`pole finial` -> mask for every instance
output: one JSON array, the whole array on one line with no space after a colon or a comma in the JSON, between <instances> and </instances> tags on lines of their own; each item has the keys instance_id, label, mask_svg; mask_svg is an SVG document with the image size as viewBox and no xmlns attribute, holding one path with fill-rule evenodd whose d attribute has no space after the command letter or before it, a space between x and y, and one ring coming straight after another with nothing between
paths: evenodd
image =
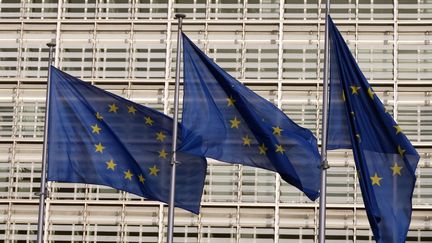
<instances>
[{"instance_id":1,"label":"pole finial","mask_svg":"<svg viewBox=\"0 0 432 243\"><path fill-rule=\"evenodd\" d=\"M186 18L186 15L182 13L179 13L175 14L175 16L176 19L182 18Z\"/></svg>"}]
</instances>

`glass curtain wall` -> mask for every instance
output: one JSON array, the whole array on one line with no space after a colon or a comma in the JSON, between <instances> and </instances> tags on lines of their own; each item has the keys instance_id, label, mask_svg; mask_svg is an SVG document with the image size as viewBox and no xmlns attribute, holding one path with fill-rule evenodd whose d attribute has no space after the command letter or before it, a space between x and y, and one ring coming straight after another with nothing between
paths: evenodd
<instances>
[{"instance_id":1,"label":"glass curtain wall","mask_svg":"<svg viewBox=\"0 0 432 243\"><path fill-rule=\"evenodd\" d=\"M321 116L324 20L325 1L315 0L57 0L0 0L0 221L0 242L33 242L36 238L38 197L40 180L48 49L46 43L56 41L55 66L99 87L170 115L173 115L173 102L177 24L174 13L185 13L184 32L203 50L223 68L253 90L279 107L300 125L311 130L320 139ZM414 209L407 242L432 242L432 67L432 0L332 0L332 16L363 71L387 109L396 119L421 155L413 199ZM318 218L318 202L312 202L296 189L284 182L274 173L249 167L209 160L200 216L176 208L174 242L232 243L317 242ZM49 183L45 232L47 242L164 242L166 236L167 206L103 186L63 183ZM338 150L329 152L327 231L327 242L374 242L366 216L351 151Z\"/></svg>"}]
</instances>

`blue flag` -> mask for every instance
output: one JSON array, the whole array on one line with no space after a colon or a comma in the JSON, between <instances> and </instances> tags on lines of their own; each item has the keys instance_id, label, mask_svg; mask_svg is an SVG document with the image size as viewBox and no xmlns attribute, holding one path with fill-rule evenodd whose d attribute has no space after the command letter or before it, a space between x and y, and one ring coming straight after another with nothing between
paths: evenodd
<instances>
[{"instance_id":1,"label":"blue flag","mask_svg":"<svg viewBox=\"0 0 432 243\"><path fill-rule=\"evenodd\" d=\"M315 200L319 195L320 177L320 157L317 147L316 139L310 131L299 126L287 117L284 113L271 103L258 95L239 82L218 66L208 57L183 34L184 64L184 91L182 124L184 128L182 139L182 144L179 150L200 156L204 156L231 163L237 163L278 172L284 180L303 191L311 200Z\"/></svg>"},{"instance_id":2,"label":"blue flag","mask_svg":"<svg viewBox=\"0 0 432 243\"><path fill-rule=\"evenodd\" d=\"M384 243L393 242L405 242L411 218L412 205L411 201L415 183L415 171L419 159L419 155L388 112L386 112L383 105L360 70L337 28L329 17L330 55L330 96L328 149L347 148L353 150L355 162L358 173L360 186L369 222L376 241Z\"/></svg>"},{"instance_id":3,"label":"blue flag","mask_svg":"<svg viewBox=\"0 0 432 243\"><path fill-rule=\"evenodd\" d=\"M172 131L173 120L161 113L100 89L67 74L51 66L50 111L48 133L48 181L71 182L104 185L162 202L169 202L171 171ZM206 171L206 162L204 158L196 157L179 153L177 157L181 163L177 166L175 205L176 206L198 214Z\"/></svg>"}]
</instances>

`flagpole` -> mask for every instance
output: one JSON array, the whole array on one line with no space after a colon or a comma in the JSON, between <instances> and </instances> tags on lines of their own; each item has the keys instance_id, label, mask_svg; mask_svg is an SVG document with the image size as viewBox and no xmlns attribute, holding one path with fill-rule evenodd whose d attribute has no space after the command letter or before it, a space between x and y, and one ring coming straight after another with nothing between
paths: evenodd
<instances>
[{"instance_id":1,"label":"flagpole","mask_svg":"<svg viewBox=\"0 0 432 243\"><path fill-rule=\"evenodd\" d=\"M37 243L42 243L43 241L44 226L45 216L45 210L46 188L46 170L47 146L48 129L49 117L49 110L50 88L50 68L52 64L53 60L53 50L56 45L53 41L47 44L49 49L48 68L47 80L46 101L45 119L44 126L44 134L43 149L41 169L41 183L39 197L38 225L37 228Z\"/></svg>"},{"instance_id":2,"label":"flagpole","mask_svg":"<svg viewBox=\"0 0 432 243\"><path fill-rule=\"evenodd\" d=\"M182 24L182 20L187 16L184 14L176 14L175 16L178 20L178 33L177 42L176 65L175 90L174 97L174 112L173 125L172 148L172 159L171 163L172 167L171 176L171 183L169 203L168 218L168 222L167 243L173 243L174 214L175 189L176 167L176 152L177 144L178 122L179 93L180 72L181 52L181 42Z\"/></svg>"},{"instance_id":3,"label":"flagpole","mask_svg":"<svg viewBox=\"0 0 432 243\"><path fill-rule=\"evenodd\" d=\"M323 89L323 99L322 122L321 145L321 154L322 158L321 169L321 187L320 191L319 212L319 243L325 243L326 215L326 192L327 174L327 170L329 166L327 159L327 141L328 119L328 94L329 72L329 32L329 25L328 20L330 8L330 0L326 1L325 25L324 54L324 66Z\"/></svg>"}]
</instances>

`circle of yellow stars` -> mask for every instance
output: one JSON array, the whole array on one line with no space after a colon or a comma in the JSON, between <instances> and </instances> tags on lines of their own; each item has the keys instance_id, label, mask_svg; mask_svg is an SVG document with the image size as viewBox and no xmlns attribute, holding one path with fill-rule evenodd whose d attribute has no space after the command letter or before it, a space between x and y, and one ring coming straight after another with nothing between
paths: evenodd
<instances>
[{"instance_id":1,"label":"circle of yellow stars","mask_svg":"<svg viewBox=\"0 0 432 243\"><path fill-rule=\"evenodd\" d=\"M401 176L403 167L398 164L395 161L391 167L389 167L392 172L393 177L394 176ZM373 176L370 177L371 183L374 186L381 186L381 180L383 180L383 177L381 177L375 172ZM350 86L351 90L351 94L355 95L359 95L359 90L361 90L361 87L352 85L354 86ZM403 158L405 155L406 150L402 147L399 144L397 148L397 153ZM367 94L373 101L375 97L375 93L370 86L367 90ZM399 125L394 125L393 127L395 130L396 135L401 134L402 130ZM343 90L342 92L342 98L344 102L345 100L345 96ZM356 133L356 136L360 143L360 135ZM351 113L354 115L354 112Z\"/></svg>"},{"instance_id":2,"label":"circle of yellow stars","mask_svg":"<svg viewBox=\"0 0 432 243\"><path fill-rule=\"evenodd\" d=\"M110 161L105 162L106 168L108 170L115 171L118 164L112 159L108 160ZM98 124L90 125L92 134L100 135L102 128ZM114 103L108 105L108 113L118 113L120 108ZM123 178L131 182L134 177L134 175L130 169L123 172L124 177ZM149 175L153 176L157 176L160 170L156 165L152 165L154 166L148 168L149 170ZM106 148L100 143L94 144L95 152L102 154ZM162 131L156 134L156 140L163 142L167 136ZM133 114L131 115L136 115L137 109L132 105L126 105L128 113ZM149 116L145 116L145 124L151 127L154 123L154 120ZM166 159L168 154L164 148L158 151L160 158ZM97 112L96 111L95 116L98 121L103 121L104 118L101 113ZM145 183L145 177L141 174L137 177L140 183Z\"/></svg>"},{"instance_id":3,"label":"circle of yellow stars","mask_svg":"<svg viewBox=\"0 0 432 243\"><path fill-rule=\"evenodd\" d=\"M235 115L234 118L229 120L230 126L230 128L235 129L239 129L241 122ZM252 142L252 139L247 135L246 135L242 137L242 145L250 147ZM281 136L283 131L283 129L278 126L274 126L276 127L272 127L272 133L276 136ZM266 155L268 148L264 145L266 144L261 144L258 148L260 156L261 155ZM227 106L228 107L235 106L235 104L236 100L231 96L226 98ZM282 145L276 143L275 147L275 151L276 153L280 153L284 154L285 150ZM159 139L159 134L158 136L158 141Z\"/></svg>"}]
</instances>

